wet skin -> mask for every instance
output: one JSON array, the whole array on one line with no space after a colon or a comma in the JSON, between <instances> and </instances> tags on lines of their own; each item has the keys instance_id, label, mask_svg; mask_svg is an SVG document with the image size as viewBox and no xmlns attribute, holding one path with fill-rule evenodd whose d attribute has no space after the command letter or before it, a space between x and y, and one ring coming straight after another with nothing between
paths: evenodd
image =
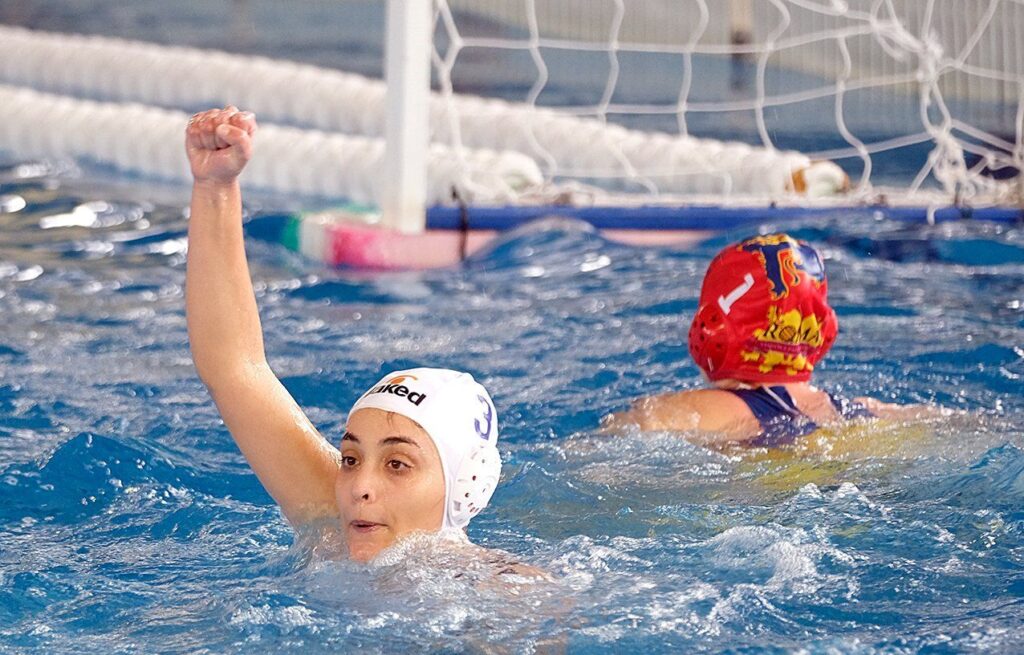
<instances>
[{"instance_id":1,"label":"wet skin","mask_svg":"<svg viewBox=\"0 0 1024 655\"><path fill-rule=\"evenodd\" d=\"M357 561L369 561L400 538L414 532L437 532L443 524L445 485L441 460L433 440L417 423L403 416L377 409L367 408L356 411L349 419L345 434L340 442L341 464L335 482L335 497L350 557Z\"/></svg>"}]
</instances>

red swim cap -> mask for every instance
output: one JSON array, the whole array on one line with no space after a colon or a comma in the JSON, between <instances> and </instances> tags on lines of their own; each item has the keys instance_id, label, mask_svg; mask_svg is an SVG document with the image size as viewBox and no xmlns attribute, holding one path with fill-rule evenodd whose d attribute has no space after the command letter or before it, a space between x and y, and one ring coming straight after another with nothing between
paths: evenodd
<instances>
[{"instance_id":1,"label":"red swim cap","mask_svg":"<svg viewBox=\"0 0 1024 655\"><path fill-rule=\"evenodd\" d=\"M808 381L815 365L834 344L838 329L837 317L827 302L827 282L821 257L814 247L782 233L752 238L725 248L711 262L703 282L698 309L689 332L689 349L694 360L712 381L731 379L754 384Z\"/></svg>"}]
</instances>

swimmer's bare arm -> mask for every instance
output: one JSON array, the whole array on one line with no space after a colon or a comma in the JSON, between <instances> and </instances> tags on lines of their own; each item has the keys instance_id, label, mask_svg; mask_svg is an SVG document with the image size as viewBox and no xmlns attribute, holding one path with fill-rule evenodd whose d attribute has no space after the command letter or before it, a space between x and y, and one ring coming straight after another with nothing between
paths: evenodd
<instances>
[{"instance_id":1,"label":"swimmer's bare arm","mask_svg":"<svg viewBox=\"0 0 1024 655\"><path fill-rule=\"evenodd\" d=\"M602 427L606 430L617 430L633 426L643 431L683 431L696 430L700 422L700 412L682 397L674 401L675 394L642 398L634 401L628 410L607 416L602 420Z\"/></svg>"},{"instance_id":2,"label":"swimmer's bare arm","mask_svg":"<svg viewBox=\"0 0 1024 655\"><path fill-rule=\"evenodd\" d=\"M333 487L339 454L320 435L273 372L266 361L261 326L245 254L241 215L241 195L238 177L251 156L256 125L253 115L229 108L198 113L186 128L186 148L194 179L188 235L189 244L186 279L186 313L191 351L199 376L209 390L228 429L261 482L293 525L336 515Z\"/></svg>"},{"instance_id":3,"label":"swimmer's bare arm","mask_svg":"<svg viewBox=\"0 0 1024 655\"><path fill-rule=\"evenodd\" d=\"M853 400L862 404L873 416L877 418L901 421L917 421L947 417L954 415L955 411L948 408L934 405L916 404L903 405L883 402L869 397L860 397Z\"/></svg>"},{"instance_id":4,"label":"swimmer's bare arm","mask_svg":"<svg viewBox=\"0 0 1024 655\"><path fill-rule=\"evenodd\" d=\"M742 402L735 395L715 389L697 389L665 394L641 399L634 402L629 410L606 417L603 428L608 429L619 429L633 425L644 431L676 431L686 433L687 440L703 445L710 445L741 442L757 436L760 428Z\"/></svg>"}]
</instances>

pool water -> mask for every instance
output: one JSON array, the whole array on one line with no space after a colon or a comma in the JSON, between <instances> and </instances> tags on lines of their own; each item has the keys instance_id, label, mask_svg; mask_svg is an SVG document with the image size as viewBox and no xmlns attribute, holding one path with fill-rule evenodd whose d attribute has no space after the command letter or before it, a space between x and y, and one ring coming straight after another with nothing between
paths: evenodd
<instances>
[{"instance_id":1,"label":"pool water","mask_svg":"<svg viewBox=\"0 0 1024 655\"><path fill-rule=\"evenodd\" d=\"M720 452L694 446L679 434L602 433L599 420L644 395L700 385L684 342L703 270L719 247L772 224L725 233L693 249L638 249L607 241L584 225L563 219L522 227L458 268L423 273L377 274L328 270L269 242L247 242L272 365L324 435L336 441L356 395L387 371L421 364L468 369L490 389L500 413L503 478L492 504L469 528L471 540L552 572L553 581L493 583L477 561L461 559L430 537L405 542L368 567L341 560L329 531L295 535L242 460L190 364L183 307L187 191L73 168L61 162L25 162L7 152L0 168L0 652L90 653L361 652L654 652L810 653L1019 652L1024 618L1024 237L1020 226L966 222L928 227L848 213L783 227L822 247L843 332L816 379L832 391L957 409L957 415L930 422L861 425L817 433L789 451ZM240 3L138 1L113 11L111 3L23 0L0 9L0 18L41 29L79 31L277 56L380 75L383 20L380 2L250 3L257 34L232 30ZM468 53L459 77L467 92L524 98L535 80L512 65L496 68ZM566 77L545 87L544 104L587 103L608 77L601 62L551 61ZM777 144L814 150L836 146L801 113L768 116ZM927 157L927 147L875 158L877 180L906 183ZM675 87L659 76L624 76L621 91L651 102ZM751 119L704 124L695 116L694 133L757 141ZM250 211L310 208L310 199L273 197L247 191ZM705 78L711 93L728 93L726 71ZM868 125L881 129L872 105Z\"/></svg>"},{"instance_id":2,"label":"pool water","mask_svg":"<svg viewBox=\"0 0 1024 655\"><path fill-rule=\"evenodd\" d=\"M430 539L412 540L368 566L336 560L329 536L294 534L240 457L191 365L183 313L186 191L72 175L42 163L5 161L0 174L0 651L63 653L160 652L732 652L736 653L1019 652L1024 608L1024 236L1019 226L966 222L928 227L847 214L785 228L819 245L825 255L842 335L815 378L828 389L900 402L940 404L959 413L934 422L871 424L819 433L788 452L716 452L691 444L677 434L601 433L600 418L641 395L701 385L684 343L703 271L716 249L759 228L722 234L692 250L627 248L569 220L539 223L509 234L461 267L431 272L375 274L325 269L269 242L247 242L272 366L326 437L337 440L349 405L385 371L419 364L468 369L490 389L500 412L505 467L494 501L469 528L471 540L552 572L555 581L498 584Z\"/></svg>"}]
</instances>

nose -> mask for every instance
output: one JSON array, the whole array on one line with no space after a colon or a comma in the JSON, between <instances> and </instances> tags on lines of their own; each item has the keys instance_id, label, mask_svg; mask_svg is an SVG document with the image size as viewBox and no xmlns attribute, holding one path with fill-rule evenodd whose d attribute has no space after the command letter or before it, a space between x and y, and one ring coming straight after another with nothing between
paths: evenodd
<instances>
[{"instance_id":1,"label":"nose","mask_svg":"<svg viewBox=\"0 0 1024 655\"><path fill-rule=\"evenodd\" d=\"M376 475L367 467L360 467L360 469L354 472L350 490L353 501L360 502L371 502L377 499L378 493Z\"/></svg>"}]
</instances>

